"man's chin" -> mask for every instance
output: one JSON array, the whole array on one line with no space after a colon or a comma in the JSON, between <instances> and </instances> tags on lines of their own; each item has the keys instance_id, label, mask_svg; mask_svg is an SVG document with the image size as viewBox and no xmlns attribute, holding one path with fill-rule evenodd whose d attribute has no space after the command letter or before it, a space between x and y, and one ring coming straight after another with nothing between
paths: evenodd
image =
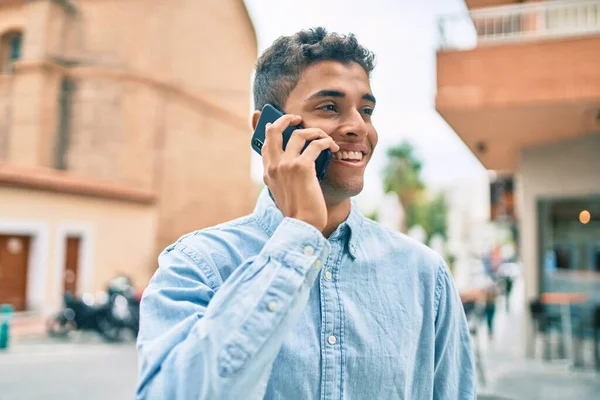
<instances>
[{"instance_id":1,"label":"man's chin","mask_svg":"<svg viewBox=\"0 0 600 400\"><path fill-rule=\"evenodd\" d=\"M354 179L351 181L342 181L330 178L326 175L321 182L321 186L326 199L329 199L338 201L342 201L358 195L362 192L364 185L363 179Z\"/></svg>"}]
</instances>

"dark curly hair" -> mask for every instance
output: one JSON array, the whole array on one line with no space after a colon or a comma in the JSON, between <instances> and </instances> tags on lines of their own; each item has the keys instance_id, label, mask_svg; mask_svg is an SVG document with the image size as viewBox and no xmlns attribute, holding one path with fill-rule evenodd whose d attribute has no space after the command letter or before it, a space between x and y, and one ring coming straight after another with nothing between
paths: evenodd
<instances>
[{"instance_id":1,"label":"dark curly hair","mask_svg":"<svg viewBox=\"0 0 600 400\"><path fill-rule=\"evenodd\" d=\"M253 89L255 110L261 110L264 105L268 103L272 104L281 110L289 95L296 85L302 72L310 65L321 61L330 60L336 61L346 64L357 63L370 75L375 65L375 57L372 52L360 45L353 34L345 35L329 33L323 26L297 32L293 35L279 37L257 60Z\"/></svg>"}]
</instances>

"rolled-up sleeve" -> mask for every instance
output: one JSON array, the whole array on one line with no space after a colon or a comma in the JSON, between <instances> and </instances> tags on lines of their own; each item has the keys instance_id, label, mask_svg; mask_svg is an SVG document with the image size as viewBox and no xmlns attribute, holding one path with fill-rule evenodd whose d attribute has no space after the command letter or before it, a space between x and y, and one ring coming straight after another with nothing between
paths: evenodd
<instances>
[{"instance_id":1,"label":"rolled-up sleeve","mask_svg":"<svg viewBox=\"0 0 600 400\"><path fill-rule=\"evenodd\" d=\"M144 293L141 304L140 332L138 337L139 379L137 391L137 399L245 399L262 398L272 365L286 335L303 311L320 266L330 250L329 243L317 229L299 220L285 218L259 254L247 260L223 282L214 266L190 240L183 239L166 249L159 257L159 267Z\"/></svg>"},{"instance_id":2,"label":"rolled-up sleeve","mask_svg":"<svg viewBox=\"0 0 600 400\"><path fill-rule=\"evenodd\" d=\"M475 369L470 335L466 319L460 298L446 265L441 265L437 271L436 294L435 349L433 399L476 399Z\"/></svg>"}]
</instances>

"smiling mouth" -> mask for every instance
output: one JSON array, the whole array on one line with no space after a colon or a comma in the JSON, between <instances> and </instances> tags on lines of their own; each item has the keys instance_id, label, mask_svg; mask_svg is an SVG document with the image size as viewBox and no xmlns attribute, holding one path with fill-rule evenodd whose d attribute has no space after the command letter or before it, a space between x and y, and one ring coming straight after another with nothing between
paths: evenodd
<instances>
[{"instance_id":1,"label":"smiling mouth","mask_svg":"<svg viewBox=\"0 0 600 400\"><path fill-rule=\"evenodd\" d=\"M337 160L354 163L359 163L363 158L363 153L359 151L339 151L335 153L333 153L333 157L336 161Z\"/></svg>"}]
</instances>

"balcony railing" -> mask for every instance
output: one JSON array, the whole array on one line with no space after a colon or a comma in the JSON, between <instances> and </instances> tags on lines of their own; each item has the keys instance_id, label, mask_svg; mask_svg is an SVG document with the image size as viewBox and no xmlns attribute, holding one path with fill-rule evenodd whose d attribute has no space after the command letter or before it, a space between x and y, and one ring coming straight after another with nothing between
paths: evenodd
<instances>
[{"instance_id":1,"label":"balcony railing","mask_svg":"<svg viewBox=\"0 0 600 400\"><path fill-rule=\"evenodd\" d=\"M479 9L468 12L441 16L438 21L442 49L466 49L484 44L555 38L595 34L600 34L600 0L564 0L562 1L544 1Z\"/></svg>"}]
</instances>

